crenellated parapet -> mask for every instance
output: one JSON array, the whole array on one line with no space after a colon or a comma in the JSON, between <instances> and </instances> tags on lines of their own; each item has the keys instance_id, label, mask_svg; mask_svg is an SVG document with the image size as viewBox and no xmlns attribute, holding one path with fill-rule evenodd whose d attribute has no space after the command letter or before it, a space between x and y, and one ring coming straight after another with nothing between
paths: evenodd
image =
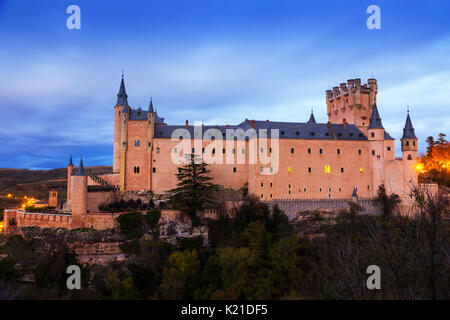
<instances>
[{"instance_id":1,"label":"crenellated parapet","mask_svg":"<svg viewBox=\"0 0 450 320\"><path fill-rule=\"evenodd\" d=\"M345 122L362 127L368 126L368 120L370 117L373 105L376 103L377 88L377 80L372 78L368 80L368 84L361 84L361 78L357 78L355 79L349 79L346 83L342 83L338 86L334 86L331 90L327 90L326 92L327 114L330 122L338 124Z\"/></svg>"}]
</instances>

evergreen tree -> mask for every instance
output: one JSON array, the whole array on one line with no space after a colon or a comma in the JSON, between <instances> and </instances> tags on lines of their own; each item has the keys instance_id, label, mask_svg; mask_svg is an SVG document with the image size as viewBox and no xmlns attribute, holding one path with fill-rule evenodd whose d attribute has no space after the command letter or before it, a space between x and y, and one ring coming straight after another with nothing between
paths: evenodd
<instances>
[{"instance_id":1,"label":"evergreen tree","mask_svg":"<svg viewBox=\"0 0 450 320\"><path fill-rule=\"evenodd\" d=\"M213 196L214 192L218 190L219 186L211 182L212 178L208 176L209 170L206 163L200 160L198 156L191 154L186 156L189 162L188 164L179 168L177 175L178 182L177 187L168 192L170 202L174 208L179 209L190 217L193 225L197 225L199 221L197 215L197 211L200 211L215 204Z\"/></svg>"}]
</instances>

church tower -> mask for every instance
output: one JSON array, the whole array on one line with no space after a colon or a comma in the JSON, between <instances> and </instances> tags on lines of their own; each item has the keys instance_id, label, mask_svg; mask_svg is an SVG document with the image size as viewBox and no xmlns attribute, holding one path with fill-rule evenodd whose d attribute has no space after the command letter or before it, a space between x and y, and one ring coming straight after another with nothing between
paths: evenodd
<instances>
[{"instance_id":1,"label":"church tower","mask_svg":"<svg viewBox=\"0 0 450 320\"><path fill-rule=\"evenodd\" d=\"M113 172L115 173L119 172L120 161L121 143L121 127L122 121L121 117L124 106L128 106L127 97L128 97L126 93L124 81L124 77L122 74L122 77L116 104L114 108L114 129L113 164Z\"/></svg>"}]
</instances>

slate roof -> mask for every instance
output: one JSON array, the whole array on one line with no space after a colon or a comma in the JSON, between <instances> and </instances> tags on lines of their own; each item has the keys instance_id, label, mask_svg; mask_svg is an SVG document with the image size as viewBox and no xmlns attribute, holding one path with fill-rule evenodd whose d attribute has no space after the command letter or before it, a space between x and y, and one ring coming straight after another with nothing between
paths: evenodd
<instances>
[{"instance_id":1,"label":"slate roof","mask_svg":"<svg viewBox=\"0 0 450 320\"><path fill-rule=\"evenodd\" d=\"M267 129L267 137L271 137L271 129L279 129L279 138L294 139L310 139L333 140L336 138L338 140L367 140L367 137L354 125L349 124L345 126L341 124L315 123L274 122L272 121L255 121L255 128L258 135L260 129ZM163 126L156 126L154 134L155 138L171 138L172 132L177 129L187 129L193 138L200 138L194 135L194 126L188 126L188 128L184 125L165 125ZM248 120L236 125L224 126L202 125L202 136L209 129L217 129L222 133L222 137L226 139L226 129L241 129L245 131L252 128L252 120ZM245 139L245 135L238 135L237 140Z\"/></svg>"},{"instance_id":2,"label":"slate roof","mask_svg":"<svg viewBox=\"0 0 450 320\"><path fill-rule=\"evenodd\" d=\"M376 104L374 104L374 105L370 119L368 129L383 129L383 124L382 126L381 118L378 112L378 109Z\"/></svg>"},{"instance_id":3,"label":"slate roof","mask_svg":"<svg viewBox=\"0 0 450 320\"><path fill-rule=\"evenodd\" d=\"M76 175L79 176L83 176L87 175L84 170L84 168L82 158L80 158L80 162L79 169Z\"/></svg>"},{"instance_id":4,"label":"slate roof","mask_svg":"<svg viewBox=\"0 0 450 320\"><path fill-rule=\"evenodd\" d=\"M148 112L143 110L139 107L138 109L129 109L130 111L129 120L147 120L148 118ZM164 118L158 116L158 115L155 111L155 124L164 124ZM124 112L126 112L125 109Z\"/></svg>"},{"instance_id":5,"label":"slate roof","mask_svg":"<svg viewBox=\"0 0 450 320\"><path fill-rule=\"evenodd\" d=\"M315 118L314 117L313 113L312 112L308 121L306 122L312 124L312 123L315 124L316 122Z\"/></svg>"},{"instance_id":6,"label":"slate roof","mask_svg":"<svg viewBox=\"0 0 450 320\"><path fill-rule=\"evenodd\" d=\"M119 92L117 95L117 101L116 105L119 106L126 106L128 105L127 98L128 97L126 93L124 82L124 78L122 74L122 78L120 86Z\"/></svg>"},{"instance_id":7,"label":"slate roof","mask_svg":"<svg viewBox=\"0 0 450 320\"><path fill-rule=\"evenodd\" d=\"M415 135L411 120L408 112L404 129L403 130L403 135L401 139L417 139L417 137Z\"/></svg>"}]
</instances>

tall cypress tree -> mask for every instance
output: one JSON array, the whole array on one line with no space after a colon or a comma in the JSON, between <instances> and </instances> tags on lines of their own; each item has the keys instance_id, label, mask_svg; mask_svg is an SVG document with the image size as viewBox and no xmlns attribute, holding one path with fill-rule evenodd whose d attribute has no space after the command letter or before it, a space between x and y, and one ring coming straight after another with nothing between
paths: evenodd
<instances>
[{"instance_id":1,"label":"tall cypress tree","mask_svg":"<svg viewBox=\"0 0 450 320\"><path fill-rule=\"evenodd\" d=\"M193 225L196 225L200 222L196 212L215 205L214 196L214 192L219 189L219 185L215 184L211 182L212 178L207 175L210 171L207 167L207 163L200 161L200 157L197 155L191 154L186 156L189 162L186 166L179 167L177 175L178 183L176 188L172 189L168 192L169 203L171 203L174 208L179 209L190 217Z\"/></svg>"}]
</instances>

